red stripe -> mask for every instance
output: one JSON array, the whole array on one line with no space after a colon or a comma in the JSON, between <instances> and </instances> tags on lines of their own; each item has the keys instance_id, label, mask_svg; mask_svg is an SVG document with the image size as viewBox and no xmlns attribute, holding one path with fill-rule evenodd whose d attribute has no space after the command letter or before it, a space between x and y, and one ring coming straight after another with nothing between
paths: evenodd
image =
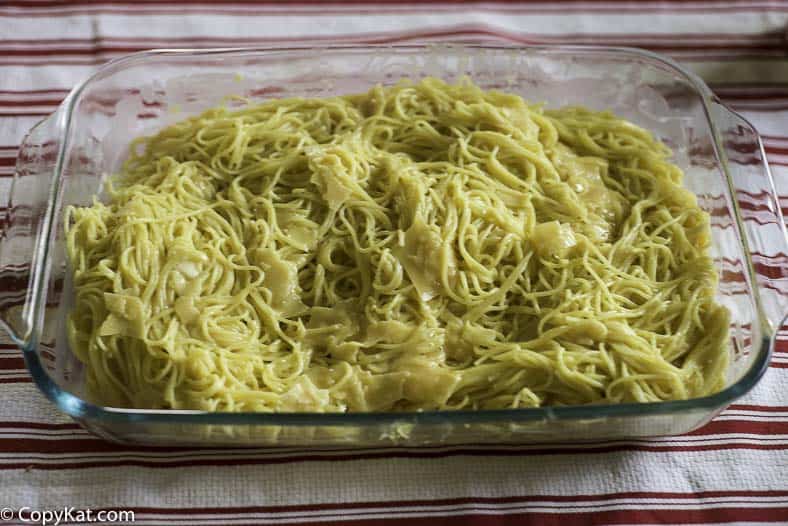
<instances>
[{"instance_id":1,"label":"red stripe","mask_svg":"<svg viewBox=\"0 0 788 526\"><path fill-rule=\"evenodd\" d=\"M186 44L199 48L209 48L218 45L246 45L308 41L353 41L389 43L401 39L441 36L472 36L476 35L491 36L509 41L528 43L539 43L633 45L664 51L734 50L765 51L777 52L780 56L785 55L782 41L744 40L737 45L737 38L728 34L711 34L682 43L681 36L666 34L642 34L638 36L597 35L564 35L560 37L531 33L516 33L485 26L474 25L470 26L454 26L426 31L361 32L344 34L283 36L271 37L228 38L207 36L195 37L143 38L116 38L102 37L100 42L88 40L92 45L86 48L52 47L51 44L60 44L61 40L29 42L37 46L28 48L0 47L0 53L7 57L91 56L100 55L117 55L131 53L156 47L179 46ZM720 43L700 43L695 40L724 40ZM5 47L12 45L7 41L2 41ZM115 40L124 44L111 44Z\"/></svg>"},{"instance_id":2,"label":"red stripe","mask_svg":"<svg viewBox=\"0 0 788 526\"><path fill-rule=\"evenodd\" d=\"M714 33L650 33L646 32L630 33L607 33L593 32L573 33L567 32L557 36L552 33L537 33L529 31L511 32L495 26L483 24L461 24L454 27L459 29L463 27L473 31L484 31L504 35L511 35L519 37L533 37L550 41L559 41L563 42L579 40L610 41L629 43L655 40L675 43L705 41L725 41L724 47L731 47L737 41L748 50L750 45L761 46L767 45L771 49L781 49L785 39L781 32L743 34L726 32ZM49 47L54 45L83 44L89 48L97 50L118 48L108 43L133 43L148 44L152 42L195 42L199 44L216 42L225 44L232 43L255 43L267 37L226 37L210 35L197 35L161 37L138 37L132 36L114 37L108 35L97 38L11 39L2 40L3 45L10 46L28 45L34 48ZM720 44L700 44L701 47L708 45L718 48ZM75 48L64 48L71 51L83 51ZM278 37L270 37L278 41Z\"/></svg>"},{"instance_id":3,"label":"red stripe","mask_svg":"<svg viewBox=\"0 0 788 526\"><path fill-rule=\"evenodd\" d=\"M764 145L764 149L767 154L773 154L788 155L788 147L781 147L770 145ZM785 105L788 106L788 104Z\"/></svg>"},{"instance_id":4,"label":"red stripe","mask_svg":"<svg viewBox=\"0 0 788 526\"><path fill-rule=\"evenodd\" d=\"M598 31L550 33L538 33L530 31L511 32L493 24L479 23L463 23L454 27L467 27L473 29L486 29L503 31L508 34L533 35L553 40L578 39L588 38L599 39L607 39L628 42L652 39L684 41L723 40L734 42L762 44L769 43L777 45L785 40L782 31L773 31L753 33L719 32L705 32L701 33L691 32L655 32L651 33L646 31L631 33L620 32L608 33ZM151 41L207 41L233 42L254 42L260 37L238 36L225 36L190 34L190 35L162 37L120 36L103 35L97 38L62 37L42 39L2 39L4 45L21 45L44 46L54 44L84 44L91 47L100 42L136 42L145 43Z\"/></svg>"},{"instance_id":5,"label":"red stripe","mask_svg":"<svg viewBox=\"0 0 788 526\"><path fill-rule=\"evenodd\" d=\"M503 515L492 515L485 513L472 513L450 516L420 517L411 517L386 520L386 524L402 524L410 526L460 526L464 525L483 526L520 526L527 525L550 526L564 526L568 524L599 525L638 524L700 524L712 522L729 523L736 521L750 521L784 523L784 519L788 516L788 506L782 508L760 509L733 506L729 508L712 508L700 510L624 510L589 512L545 513L525 512L511 513ZM351 519L343 523L357 526L381 526L380 519ZM291 524L308 525L326 524L324 520L305 519Z\"/></svg>"},{"instance_id":6,"label":"red stripe","mask_svg":"<svg viewBox=\"0 0 788 526\"><path fill-rule=\"evenodd\" d=\"M49 89L36 89L14 90L0 90L0 95L15 95L22 94L26 95L31 94L52 94L56 93L61 94L67 94L71 89L59 88L51 88Z\"/></svg>"},{"instance_id":7,"label":"red stripe","mask_svg":"<svg viewBox=\"0 0 788 526\"><path fill-rule=\"evenodd\" d=\"M748 418L743 416L741 420L730 420L728 419L720 421L713 420L701 428L689 433L684 436L703 436L721 434L736 434L740 433L745 434L770 435L788 435L788 421L750 421L745 419Z\"/></svg>"},{"instance_id":8,"label":"red stripe","mask_svg":"<svg viewBox=\"0 0 788 526\"><path fill-rule=\"evenodd\" d=\"M130 466L158 468L209 466L267 465L309 462L331 462L399 458L411 459L420 458L443 458L457 456L483 457L496 456L516 457L521 456L564 455L580 455L631 452L645 452L674 454L729 450L788 451L788 446L777 444L755 444L730 442L723 444L703 444L680 446L638 445L604 446L593 448L575 448L557 449L553 448L518 450L482 450L455 448L440 451L420 450L391 450L379 453L350 453L338 455L312 454L297 454L274 458L259 457L259 456L245 458L236 456L219 459L202 458L188 455L185 459L169 460L165 457L160 459L115 459L111 458L92 459L86 454L81 457L86 460L62 461L51 463L27 457L21 461L2 463L2 469L18 469L27 467L52 470L87 469L85 468Z\"/></svg>"},{"instance_id":9,"label":"red stripe","mask_svg":"<svg viewBox=\"0 0 788 526\"><path fill-rule=\"evenodd\" d=\"M443 41L476 43L480 42L489 43L495 39L486 39L480 40L472 37L462 38L468 32L461 31L456 33L422 34L391 36L372 37L368 35L353 36L340 40L333 37L301 37L297 40L310 44L353 43L384 44L409 43L423 42L432 40ZM751 62L776 61L783 59L788 54L781 51L776 51L767 56L765 52L760 55L744 54L738 55L706 53L679 53L677 49L672 55L676 60L697 61L720 61L725 62L746 60ZM45 60L3 60L0 65L7 66L63 65L68 66L98 66L111 59L123 56L119 54L107 54L81 60L75 59L56 59L49 57ZM512 42L525 44L534 43L525 40L512 40ZM276 39L276 42L286 45L285 39ZM271 40L271 46L275 46L275 41ZM641 46L649 50L649 46ZM131 51L138 51L135 47ZM661 47L660 51L667 51Z\"/></svg>"},{"instance_id":10,"label":"red stripe","mask_svg":"<svg viewBox=\"0 0 788 526\"><path fill-rule=\"evenodd\" d=\"M124 509L134 511L137 520L150 520L154 516L171 516L171 520L180 520L179 516L188 514L190 518L201 523L210 519L198 517L202 515L247 516L251 519L262 514L285 514L296 519L324 522L336 518L337 512L350 512L342 519L346 520L365 515L399 514L399 518L386 518L390 521L403 520L403 513L419 514L411 508L429 508L420 512L426 514L438 507L447 508L451 511L466 511L461 515L453 515L461 520L486 511L485 516L489 516L490 511L511 516L526 513L540 513L551 516L572 516L597 513L629 512L625 510L596 511L572 510L586 506L605 505L608 501L625 499L676 500L686 500L688 504L709 498L730 497L729 501L723 502L727 509L738 503L739 507L751 504L772 503L768 501L752 502L735 498L782 497L782 492L719 491L715 492L681 493L627 492L592 495L565 496L543 495L493 498L479 497L444 499L358 502L276 506L237 506L188 508L176 507L125 506ZM522 509L546 507L554 508L560 503L564 513L530 512ZM306 515L315 512L327 512L328 517L318 517ZM783 507L775 507L771 509L779 511ZM648 513L661 510L647 509Z\"/></svg>"},{"instance_id":11,"label":"red stripe","mask_svg":"<svg viewBox=\"0 0 788 526\"><path fill-rule=\"evenodd\" d=\"M318 42L347 42L392 43L417 39L439 37L454 37L487 36L512 42L531 43L543 41L571 43L588 42L590 38L596 43L606 43L605 37L577 36L574 41L571 35L567 38L511 32L494 27L477 24L444 27L430 30L375 32L344 34L265 37L245 39L227 39L216 37L202 37L170 38L163 40L154 40L157 44L168 42L178 43L184 41L193 42L200 47L212 47L201 43L213 40L222 42L255 43ZM73 63L84 64L93 64L112 55L130 53L150 48L149 39L124 39L123 40L138 40L149 45L116 46L97 44L90 49L59 49L41 50L33 49L27 50L7 49L3 50L3 55L13 57L50 57L54 55L69 56L89 56L90 60L76 61L57 60L58 64ZM649 38L666 39L666 44L652 43L644 47L663 51L691 49L737 49L729 43L721 46L705 44L679 45L672 35L649 35ZM786 53L779 45L765 47L761 43L754 48L748 45L747 49L762 51L759 55L755 55L750 59L763 59L765 51L773 51L782 56ZM728 34L709 35L709 38L728 39ZM613 43L629 42L625 39L610 38ZM12 59L3 62L7 64L14 64L18 62ZM54 60L49 60L47 64L54 64ZM726 55L717 58L731 58Z\"/></svg>"},{"instance_id":12,"label":"red stripe","mask_svg":"<svg viewBox=\"0 0 788 526\"><path fill-rule=\"evenodd\" d=\"M28 376L24 377L14 377L6 378L0 377L0 384L23 383L32 383L32 378Z\"/></svg>"},{"instance_id":13,"label":"red stripe","mask_svg":"<svg viewBox=\"0 0 788 526\"><path fill-rule=\"evenodd\" d=\"M187 514L194 520L205 521L210 519L199 518L198 515L233 515L259 519L261 514L287 514L288 518L315 521L321 524L327 521L336 520L337 513L329 513L332 510L345 513L342 521L367 520L358 516L369 515L380 515L383 521L383 515L395 515L395 517L385 517L387 521L406 521L404 514L413 515L433 513L442 511L455 512L450 516L461 519L482 513L488 518L493 511L495 516L540 513L551 516L575 516L593 513L630 512L623 510L595 511L573 510L575 502L574 497L565 497L555 503L564 503L562 509L566 511L556 513L525 511L531 508L556 507L547 500L537 496L529 506L530 499L487 499L483 498L438 500L434 501L399 501L357 504L353 503L340 504L328 503L323 505L275 507L277 511L273 511L268 507L176 508L126 507L135 512L136 520L145 520L147 515L156 516L172 516L172 520L179 520L179 516ZM734 500L726 507L745 506L751 502L738 502ZM316 511L329 512L322 517L310 515ZM598 500L603 506L608 497L603 496ZM411 510L427 506L428 510ZM462 515L457 515L456 511L465 511ZM649 493L644 498L654 498ZM512 510L513 505L522 504ZM444 509L434 510L436 506ZM775 506L776 511L782 509ZM398 514L397 509L403 509ZM298 511L304 514L299 516Z\"/></svg>"},{"instance_id":14,"label":"red stripe","mask_svg":"<svg viewBox=\"0 0 788 526\"><path fill-rule=\"evenodd\" d=\"M659 492L639 491L592 494L543 494L496 497L463 497L453 498L352 502L342 503L328 502L313 504L267 506L178 507L156 507L142 506L130 508L140 513L166 515L187 513L202 514L229 514L278 513L347 510L361 511L372 508L401 508L475 505L494 505L540 503L564 503L570 506L575 503L603 503L610 500L633 499L678 500L697 501L703 499L722 498L729 497L735 501L737 497L751 498L766 497L764 498L788 497L788 492L781 490L752 491L748 490L721 490L717 491L677 492Z\"/></svg>"},{"instance_id":15,"label":"red stripe","mask_svg":"<svg viewBox=\"0 0 788 526\"><path fill-rule=\"evenodd\" d=\"M747 411L770 412L788 412L788 406L776 405L766 405L744 404L731 404L728 409L731 410L743 410Z\"/></svg>"},{"instance_id":16,"label":"red stripe","mask_svg":"<svg viewBox=\"0 0 788 526\"><path fill-rule=\"evenodd\" d=\"M420 450L399 451L391 447L379 452L370 451L366 448L345 451L337 450L332 455L321 449L293 451L273 458L269 453L242 453L233 458L212 459L203 457L225 453L221 448L204 448L137 446L131 447L114 444L93 436L71 435L62 435L58 438L31 435L23 440L0 437L0 456L10 453L20 455L42 452L57 454L82 454L82 461L89 460L107 463L126 462L116 457L127 455L165 454L167 456L128 460L132 462L149 462L158 465L168 465L191 461L222 463L268 462L272 463L317 460L347 460L377 458L390 455L445 456L462 455L495 456L543 455L548 454L558 455L586 453L608 453L614 451L649 451L653 452L715 450L730 448L761 449L788 449L788 444L768 440L769 435L785 435L788 422L771 422L742 420L715 421L686 436L699 437L710 435L740 434L759 435L764 438L721 437L719 443L687 442L680 445L652 442L644 439L631 443L607 443L587 444L583 447L557 447L546 445L534 447L507 447L485 446L470 448L466 445L433 447L424 447ZM97 458L98 453L111 453L117 455ZM22 433L24 428L14 427Z\"/></svg>"},{"instance_id":17,"label":"red stripe","mask_svg":"<svg viewBox=\"0 0 788 526\"><path fill-rule=\"evenodd\" d=\"M297 39L309 45L334 44L390 44L423 43L434 41L445 41L455 43L496 43L497 37L481 39L462 38L461 35L468 35L465 31L455 33L444 33L384 36L374 37L369 35L351 36L340 39L329 37L306 37ZM48 51L38 53L26 60L18 57L6 58L0 55L0 66L20 66L24 67L47 66L71 66L98 67L112 59L118 58L130 53L165 47L173 47L177 44L140 47L130 47L116 52L86 53L84 58L57 58L55 53ZM730 55L707 52L699 53L680 53L681 49L655 46L638 46L644 49L664 53L679 61L691 61L698 62L717 61L721 62L742 61L758 62L783 60L788 56L788 52L776 51L768 56L765 52L760 55ZM275 47L277 42L286 45L286 39L273 39L269 42L259 42L263 46ZM522 39L512 40L508 41L517 44L533 44L534 42ZM211 46L192 46L196 49L207 49Z\"/></svg>"},{"instance_id":18,"label":"red stripe","mask_svg":"<svg viewBox=\"0 0 788 526\"><path fill-rule=\"evenodd\" d=\"M688 56L701 56L705 58L719 55L722 51L737 52L736 58L754 58L748 55L739 54L743 50L760 52L756 58L781 57L787 55L780 42L773 45L756 44L736 46L731 43L703 44L670 39L667 34L664 43L659 43L652 40L620 40L602 37L596 38L557 39L553 40L541 35L525 34L506 34L500 31L459 29L455 30L446 29L441 31L410 33L381 32L326 35L310 35L271 37L261 37L250 39L223 39L208 37L196 39L182 39L174 38L141 41L138 45L130 44L121 45L97 44L89 48L52 47L19 49L15 48L0 48L3 57L88 57L107 60L114 57L155 48L186 46L201 49L226 46L264 46L270 44L298 42L321 42L392 43L421 38L479 36L489 36L515 43L530 44L604 45L615 46L621 45L634 46L665 53L688 51L697 53ZM3 60L4 64L16 64L18 60ZM709 54L697 55L704 51L715 51L715 55Z\"/></svg>"},{"instance_id":19,"label":"red stripe","mask_svg":"<svg viewBox=\"0 0 788 526\"><path fill-rule=\"evenodd\" d=\"M13 356L12 357L4 356L0 356L0 372L4 369L22 369L25 367L24 360L21 356L17 357Z\"/></svg>"},{"instance_id":20,"label":"red stripe","mask_svg":"<svg viewBox=\"0 0 788 526\"><path fill-rule=\"evenodd\" d=\"M430 510L399 513L371 509L366 515L363 509L356 513L343 516L341 524L337 522L337 513L325 518L309 516L288 515L288 523L303 525L350 524L362 526L388 524L399 524L421 526L441 525L452 526L466 524L484 526L528 525L563 526L568 524L601 525L630 524L689 524L714 522L727 523L737 521L782 522L788 506L764 508L753 507L747 508L746 503L732 503L725 507L687 510L671 509L610 510L598 511L572 510L572 506L566 506L564 511L556 512L528 511L527 506L516 510L496 509L468 509L468 505L458 505L451 515L430 516ZM141 508L125 506L122 509L134 511L136 521L150 520L145 515L174 515L170 520L179 521L184 513L164 508ZM250 524L265 524L253 513L234 513L242 519L249 515ZM222 524L223 518L192 518L203 524ZM384 508L397 508L385 502ZM337 508L339 511L352 508L348 507ZM374 518L367 518L362 515L379 516ZM360 515L364 518L356 518L352 515ZM540 508L537 503L533 508Z\"/></svg>"},{"instance_id":21,"label":"red stripe","mask_svg":"<svg viewBox=\"0 0 788 526\"><path fill-rule=\"evenodd\" d=\"M56 107L62 102L63 98L59 98L57 99L38 99L16 100L0 100L0 107L14 107L37 106L49 106Z\"/></svg>"},{"instance_id":22,"label":"red stripe","mask_svg":"<svg viewBox=\"0 0 788 526\"><path fill-rule=\"evenodd\" d=\"M14 155L9 157L0 156L0 166L8 166L12 167L16 165L16 152L14 152ZM1 116L0 116L1 119L3 117Z\"/></svg>"},{"instance_id":23,"label":"red stripe","mask_svg":"<svg viewBox=\"0 0 788 526\"><path fill-rule=\"evenodd\" d=\"M0 118L5 117L13 118L24 117L43 117L49 115L52 111L28 111L24 112L22 111L12 112L8 112L2 111L0 114Z\"/></svg>"}]
</instances>

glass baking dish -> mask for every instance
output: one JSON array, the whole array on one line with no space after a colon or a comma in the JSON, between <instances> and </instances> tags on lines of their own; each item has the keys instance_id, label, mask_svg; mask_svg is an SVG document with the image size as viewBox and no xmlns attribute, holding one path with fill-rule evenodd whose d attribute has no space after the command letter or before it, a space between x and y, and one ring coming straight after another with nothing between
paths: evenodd
<instances>
[{"instance_id":1,"label":"glass baking dish","mask_svg":"<svg viewBox=\"0 0 788 526\"><path fill-rule=\"evenodd\" d=\"M587 47L411 45L390 47L358 46L216 50L159 50L135 54L110 62L72 91L56 112L34 127L21 145L0 245L0 318L23 353L34 382L59 408L98 435L115 441L138 444L300 446L428 445L432 444L553 442L680 434L701 426L755 385L767 367L776 335L788 306L788 272L785 228L760 139L751 125L719 102L703 82L668 59L641 50ZM517 410L346 414L283 414L132 410L93 405L84 394L82 367L66 344L63 321L72 299L64 252L63 207L73 204L86 205L100 190L102 178L120 168L131 140L217 105L241 105L284 96L316 97L365 91L376 84L392 84L404 77L415 79L432 75L451 82L467 76L480 86L505 90L551 107L578 104L597 109L609 109L655 133L674 150L676 163L686 172L686 184L712 218L713 256L720 274L719 301L731 311L730 367L726 389L710 397L661 403L557 407Z\"/></svg>"}]
</instances>

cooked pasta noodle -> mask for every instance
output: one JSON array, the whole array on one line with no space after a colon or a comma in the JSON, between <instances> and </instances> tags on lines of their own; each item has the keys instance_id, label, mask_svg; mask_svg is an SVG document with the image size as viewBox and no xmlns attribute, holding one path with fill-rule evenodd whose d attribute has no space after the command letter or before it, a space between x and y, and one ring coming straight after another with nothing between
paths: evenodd
<instances>
[{"instance_id":1,"label":"cooked pasta noodle","mask_svg":"<svg viewBox=\"0 0 788 526\"><path fill-rule=\"evenodd\" d=\"M216 108L135 141L122 171L107 184L108 200L66 210L66 233L75 297L68 323L69 345L86 367L88 388L98 402L119 407L282 412L333 412L508 408L597 403L646 402L703 396L723 388L727 366L728 312L713 301L718 278L708 252L711 225L692 193L682 187L682 171L668 160L672 153L650 133L611 114L575 107L547 111L512 94L483 90L467 81L453 86L427 79L341 98L275 100L238 110Z\"/></svg>"}]
</instances>

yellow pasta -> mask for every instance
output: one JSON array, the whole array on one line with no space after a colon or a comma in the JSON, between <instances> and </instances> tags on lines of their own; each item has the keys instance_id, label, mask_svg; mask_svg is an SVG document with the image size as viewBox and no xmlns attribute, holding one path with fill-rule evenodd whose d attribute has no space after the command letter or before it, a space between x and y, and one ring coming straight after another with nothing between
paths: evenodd
<instances>
[{"instance_id":1,"label":"yellow pasta","mask_svg":"<svg viewBox=\"0 0 788 526\"><path fill-rule=\"evenodd\" d=\"M333 412L489 409L684 399L710 394L723 388L727 366L728 312L714 301L718 277L709 254L710 220L682 184L682 170L669 162L671 151L646 131L611 114L573 107L547 111L514 95L481 89L466 81L455 86L427 79L344 97L276 100L238 110L216 108L135 141L123 170L108 183L108 202L67 209L66 234L75 298L68 322L69 345L86 367L88 389L97 402L118 407L280 412Z\"/></svg>"}]
</instances>

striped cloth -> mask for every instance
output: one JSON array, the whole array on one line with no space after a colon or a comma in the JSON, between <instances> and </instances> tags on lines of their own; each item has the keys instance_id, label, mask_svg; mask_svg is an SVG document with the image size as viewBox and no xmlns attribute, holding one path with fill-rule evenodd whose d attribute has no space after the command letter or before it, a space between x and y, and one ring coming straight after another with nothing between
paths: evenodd
<instances>
[{"instance_id":1,"label":"striped cloth","mask_svg":"<svg viewBox=\"0 0 788 526\"><path fill-rule=\"evenodd\" d=\"M32 385L18 350L4 344L0 353L0 508L134 510L137 524L185 524L335 523L372 524L387 519L404 525L603 524L737 524L788 523L788 337L783 336L767 374L757 388L708 425L690 435L650 440L619 440L548 448L531 446L435 447L426 449L304 450L210 450L120 447L93 437L56 411ZM0 4L0 192L7 191L18 145L26 130L55 108L71 87L109 58L147 48L240 46L287 42L401 42L417 40L504 40L514 42L582 43L638 46L669 54L704 77L727 103L750 119L763 135L784 211L788 208L788 70L786 39L788 2L770 0L626 2L599 0L532 3L484 2L368 3L349 1L339 3L193 0L180 4L163 0L112 0L102 1L8 0Z\"/></svg>"}]
</instances>

